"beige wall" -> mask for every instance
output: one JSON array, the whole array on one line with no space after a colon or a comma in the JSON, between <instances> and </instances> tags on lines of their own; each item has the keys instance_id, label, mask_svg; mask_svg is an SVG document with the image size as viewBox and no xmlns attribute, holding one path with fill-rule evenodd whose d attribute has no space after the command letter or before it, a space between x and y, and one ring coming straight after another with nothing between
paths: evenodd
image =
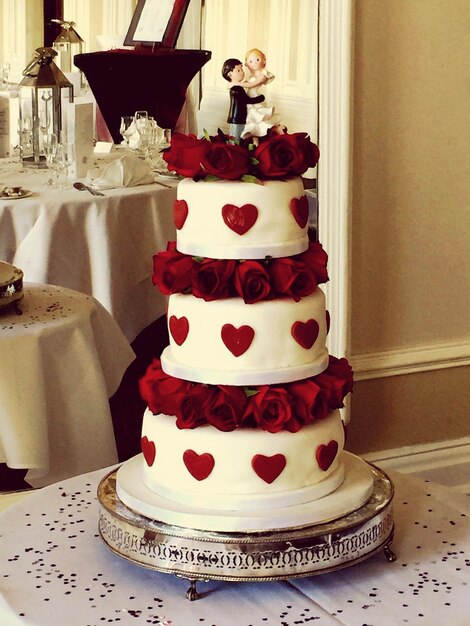
<instances>
[{"instance_id":1,"label":"beige wall","mask_svg":"<svg viewBox=\"0 0 470 626\"><path fill-rule=\"evenodd\" d=\"M352 286L351 362L372 354L386 360L389 354L405 350L409 358L424 352L442 354L447 344L462 344L470 357L470 4L464 0L356 0L353 84ZM468 367L448 367L452 362L444 358L440 369L406 375L358 381L352 401L350 449L365 452L470 435L470 372Z\"/></svg>"}]
</instances>

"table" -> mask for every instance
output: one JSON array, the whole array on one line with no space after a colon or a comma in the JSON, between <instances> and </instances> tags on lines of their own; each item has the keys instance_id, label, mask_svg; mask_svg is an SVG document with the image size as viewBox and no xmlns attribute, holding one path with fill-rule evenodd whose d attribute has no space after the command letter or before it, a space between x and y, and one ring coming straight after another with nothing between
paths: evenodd
<instances>
[{"instance_id":1,"label":"table","mask_svg":"<svg viewBox=\"0 0 470 626\"><path fill-rule=\"evenodd\" d=\"M166 311L166 299L152 284L153 255L166 247L167 241L176 239L172 209L176 193L175 185L169 182L107 190L102 198L75 189L55 190L46 186L48 175L44 170L22 169L17 159L0 159L0 182L7 185L21 186L34 192L31 197L12 200L0 199L0 259L9 262L23 270L26 281L64 286L95 297L114 317L130 342L146 327Z\"/></svg>"},{"instance_id":2,"label":"table","mask_svg":"<svg viewBox=\"0 0 470 626\"><path fill-rule=\"evenodd\" d=\"M0 576L0 615L3 606L3 626L63 626L65 615L67 626L76 626L153 624L163 626L290 626L298 625L347 626L449 625L462 626L470 624L469 598L470 584L470 499L442 487L398 474L391 474L396 489L395 502L396 535L393 545L398 561L389 564L381 553L350 568L315 577L281 582L248 583L200 582L197 587L204 597L192 603L184 598L188 583L172 576L151 571L121 559L104 546L97 533L98 508L96 490L99 480L108 472L109 468L50 486L14 505L0 515L0 557L5 565Z\"/></svg>"},{"instance_id":3,"label":"table","mask_svg":"<svg viewBox=\"0 0 470 626\"><path fill-rule=\"evenodd\" d=\"M25 283L24 297L19 306L23 312L20 316L12 309L0 313L0 460L13 469L28 468L26 481L35 487L41 486L117 462L117 458L112 419L108 400L117 389L125 371L135 356L127 341L115 321L102 305L91 297L71 290L54 286Z\"/></svg>"}]
</instances>

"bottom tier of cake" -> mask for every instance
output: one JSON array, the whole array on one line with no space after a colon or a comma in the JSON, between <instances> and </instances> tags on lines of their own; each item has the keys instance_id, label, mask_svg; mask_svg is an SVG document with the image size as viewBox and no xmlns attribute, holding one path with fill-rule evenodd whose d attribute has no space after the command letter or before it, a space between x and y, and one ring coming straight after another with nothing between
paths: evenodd
<instances>
[{"instance_id":1,"label":"bottom tier of cake","mask_svg":"<svg viewBox=\"0 0 470 626\"><path fill-rule=\"evenodd\" d=\"M344 471L344 479L340 486L327 495L311 501L300 504L267 509L260 503L258 509L222 510L203 508L196 498L192 504L185 504L163 497L145 485L142 478L143 455L137 455L123 464L118 470L116 490L118 496L125 506L148 518L169 524L200 530L224 532L251 532L298 528L319 524L342 517L360 508L369 498L373 489L373 474L370 466L358 457L343 451L340 456Z\"/></svg>"},{"instance_id":2,"label":"bottom tier of cake","mask_svg":"<svg viewBox=\"0 0 470 626\"><path fill-rule=\"evenodd\" d=\"M241 427L226 433L207 423L196 428L178 429L174 416L153 413L147 409L143 419L141 447L144 457L142 461L142 480L151 491L176 502L221 510L235 510L270 509L300 504L318 499L337 489L345 478L341 458L344 442L344 430L339 411L334 411L322 419L315 420L294 433L284 430L275 433L257 428Z\"/></svg>"}]
</instances>

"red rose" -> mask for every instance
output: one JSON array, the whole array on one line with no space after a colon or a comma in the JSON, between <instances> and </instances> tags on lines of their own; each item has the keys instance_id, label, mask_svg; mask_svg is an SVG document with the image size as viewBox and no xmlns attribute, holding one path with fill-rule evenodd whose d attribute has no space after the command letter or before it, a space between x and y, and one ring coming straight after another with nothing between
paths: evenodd
<instances>
[{"instance_id":1,"label":"red rose","mask_svg":"<svg viewBox=\"0 0 470 626\"><path fill-rule=\"evenodd\" d=\"M250 154L248 150L239 145L220 143L209 143L210 149L204 156L201 163L206 174L211 174L223 179L235 180L240 178L249 171L250 163Z\"/></svg>"},{"instance_id":2,"label":"red rose","mask_svg":"<svg viewBox=\"0 0 470 626\"><path fill-rule=\"evenodd\" d=\"M314 377L314 381L320 386L322 395L326 402L330 411L344 407L344 397L353 389L353 374L352 369L348 362L345 358L338 359L330 355L329 360L329 364L326 370Z\"/></svg>"},{"instance_id":3,"label":"red rose","mask_svg":"<svg viewBox=\"0 0 470 626\"><path fill-rule=\"evenodd\" d=\"M245 303L251 304L267 298L271 292L270 276L260 261L251 260L247 260L238 264L235 273L234 285L237 293L244 299Z\"/></svg>"},{"instance_id":4,"label":"red rose","mask_svg":"<svg viewBox=\"0 0 470 626\"><path fill-rule=\"evenodd\" d=\"M181 401L177 415L176 426L180 429L196 428L206 422L206 415L209 407L212 403L212 399L215 393L214 389L205 385L199 384L195 384L188 389L185 396Z\"/></svg>"},{"instance_id":5,"label":"red rose","mask_svg":"<svg viewBox=\"0 0 470 626\"><path fill-rule=\"evenodd\" d=\"M286 134L271 135L266 141L259 144L254 153L254 158L258 160L257 170L259 174L266 178L279 178L296 176L300 176L310 167L314 167L318 161L319 155L319 151L317 146L311 142L307 134L303 133Z\"/></svg>"},{"instance_id":6,"label":"red rose","mask_svg":"<svg viewBox=\"0 0 470 626\"><path fill-rule=\"evenodd\" d=\"M231 386L220 386L217 391L208 410L207 417L207 422L222 431L232 431L240 424L247 402L247 398L242 388Z\"/></svg>"},{"instance_id":7,"label":"red rose","mask_svg":"<svg viewBox=\"0 0 470 626\"><path fill-rule=\"evenodd\" d=\"M293 412L297 420L299 426L308 424L314 420L316 416L313 413L314 406L320 393L320 388L313 380L305 379L288 385L287 388L293 400Z\"/></svg>"},{"instance_id":8,"label":"red rose","mask_svg":"<svg viewBox=\"0 0 470 626\"><path fill-rule=\"evenodd\" d=\"M167 164L170 171L174 171L183 176L190 178L202 174L201 163L205 155L210 149L210 142L204 139L199 139L193 134L186 135L179 133L173 133L171 141L171 147L163 152L163 157Z\"/></svg>"},{"instance_id":9,"label":"red rose","mask_svg":"<svg viewBox=\"0 0 470 626\"><path fill-rule=\"evenodd\" d=\"M303 262L292 257L284 257L273 259L271 269L271 275L276 292L280 295L290 296L297 301L302 297L313 293L317 286L317 282L314 274L310 267Z\"/></svg>"},{"instance_id":10,"label":"red rose","mask_svg":"<svg viewBox=\"0 0 470 626\"><path fill-rule=\"evenodd\" d=\"M153 257L153 272L152 281L159 289L163 294L167 295L180 292L181 293L187 292L191 286L193 260L191 257L181 253L174 249L169 245L167 250L160 252Z\"/></svg>"},{"instance_id":11,"label":"red rose","mask_svg":"<svg viewBox=\"0 0 470 626\"><path fill-rule=\"evenodd\" d=\"M327 268L328 256L320 242L313 242L311 241L307 250L298 257L313 271L318 284L326 283L329 280Z\"/></svg>"},{"instance_id":12,"label":"red rose","mask_svg":"<svg viewBox=\"0 0 470 626\"><path fill-rule=\"evenodd\" d=\"M249 398L248 406L243 417L243 421L246 425L250 425L254 424L267 431L273 433L283 430L292 421L292 399L287 391L280 387L275 387L267 385L263 385L258 388L258 392Z\"/></svg>"},{"instance_id":13,"label":"red rose","mask_svg":"<svg viewBox=\"0 0 470 626\"><path fill-rule=\"evenodd\" d=\"M170 415L175 415L181 401L185 396L192 383L172 377L164 373L159 359L154 359L147 369L146 374L139 380L139 389L141 397L147 404L150 410L155 414L162 413Z\"/></svg>"},{"instance_id":14,"label":"red rose","mask_svg":"<svg viewBox=\"0 0 470 626\"><path fill-rule=\"evenodd\" d=\"M232 278L235 270L236 262L233 260L218 260L206 258L199 262L195 262L193 266L193 279L192 292L194 296L202 298L207 301L223 297L227 297L233 294L232 283Z\"/></svg>"}]
</instances>

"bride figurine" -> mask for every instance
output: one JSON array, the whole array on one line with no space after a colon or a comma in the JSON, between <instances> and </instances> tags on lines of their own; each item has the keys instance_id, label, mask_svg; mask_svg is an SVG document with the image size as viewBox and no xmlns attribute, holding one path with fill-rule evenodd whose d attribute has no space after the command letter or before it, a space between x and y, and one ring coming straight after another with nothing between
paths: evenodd
<instances>
[{"instance_id":1,"label":"bride figurine","mask_svg":"<svg viewBox=\"0 0 470 626\"><path fill-rule=\"evenodd\" d=\"M268 106L264 103L257 104L249 104L247 108L247 115L246 122L242 137L258 137L265 136L269 129L273 128L277 132L283 133L283 128L280 124L279 116L275 112L273 107ZM259 90L262 86L270 83L274 80L275 76L266 69L266 56L259 49L253 48L246 53L245 60L245 65L250 74L246 80L240 85L247 89L248 96L257 98Z\"/></svg>"}]
</instances>

